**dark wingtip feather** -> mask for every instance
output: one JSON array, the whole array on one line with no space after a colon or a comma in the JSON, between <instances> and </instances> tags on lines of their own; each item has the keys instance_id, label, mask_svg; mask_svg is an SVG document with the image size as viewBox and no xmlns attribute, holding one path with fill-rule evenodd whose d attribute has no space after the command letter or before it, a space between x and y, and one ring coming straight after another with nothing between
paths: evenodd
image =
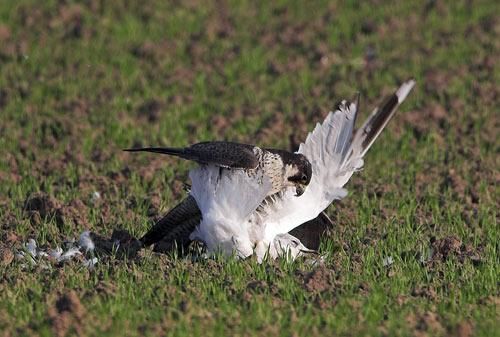
<instances>
[{"instance_id":1,"label":"dark wingtip feather","mask_svg":"<svg viewBox=\"0 0 500 337\"><path fill-rule=\"evenodd\" d=\"M360 147L359 151L361 158L366 153L376 139L392 117L401 103L403 102L411 91L415 84L415 80L408 80L401 85L392 95L387 98L379 108L375 109L371 116L364 124L355 137L361 142L356 144Z\"/></svg>"},{"instance_id":2,"label":"dark wingtip feather","mask_svg":"<svg viewBox=\"0 0 500 337\"><path fill-rule=\"evenodd\" d=\"M366 137L362 143L362 147L365 148L369 146L372 142L378 135L387 122L392 116L393 112L399 103L398 97L395 93L387 98L380 108L377 113L373 118L372 123L364 130L366 133Z\"/></svg>"}]
</instances>

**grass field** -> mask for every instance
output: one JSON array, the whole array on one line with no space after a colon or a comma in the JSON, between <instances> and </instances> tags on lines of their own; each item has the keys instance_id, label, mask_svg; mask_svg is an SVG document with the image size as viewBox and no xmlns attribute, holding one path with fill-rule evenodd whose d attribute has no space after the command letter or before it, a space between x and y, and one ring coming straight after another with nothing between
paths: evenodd
<instances>
[{"instance_id":1,"label":"grass field","mask_svg":"<svg viewBox=\"0 0 500 337\"><path fill-rule=\"evenodd\" d=\"M0 336L57 335L140 336L144 335L201 336L236 335L240 336L411 335L500 336L499 199L499 142L500 24L497 1L400 1L391 5L383 1L309 2L306 7L300 1L254 2L151 1L146 4L123 1L4 1L0 6ZM362 92L362 118L401 82L413 76L418 84L365 159L365 168L348 183L349 197L327 209L335 225L322 244L326 264L318 267L304 261L265 263L218 259L199 261L143 251L138 259L127 261L103 256L92 271L75 262L43 268L12 259L14 251L31 237L52 248L88 229L108 235L116 228L125 228L137 237L145 233L153 222L186 195L182 187L193 164L166 157L123 153L121 148L144 145L180 146L203 140L226 139L288 149L300 142L340 99ZM36 194L43 203L29 212L25 201Z\"/></svg>"}]
</instances>

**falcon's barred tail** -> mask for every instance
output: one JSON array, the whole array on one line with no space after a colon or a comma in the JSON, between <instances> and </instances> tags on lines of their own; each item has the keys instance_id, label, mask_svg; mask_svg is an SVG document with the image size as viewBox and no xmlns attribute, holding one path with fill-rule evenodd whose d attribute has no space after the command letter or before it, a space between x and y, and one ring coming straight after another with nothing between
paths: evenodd
<instances>
[{"instance_id":1,"label":"falcon's barred tail","mask_svg":"<svg viewBox=\"0 0 500 337\"><path fill-rule=\"evenodd\" d=\"M133 148L125 149L122 151L133 152L146 152L157 153L161 154L172 155L180 157L187 159L192 159L188 156L186 156L184 148L179 148L157 147L147 147L145 148Z\"/></svg>"},{"instance_id":2,"label":"falcon's barred tail","mask_svg":"<svg viewBox=\"0 0 500 337\"><path fill-rule=\"evenodd\" d=\"M363 125L355 133L352 140L352 155L355 157L362 158L366 153L397 110L400 105L405 99L415 84L415 80L409 80L401 85L396 92L385 100L381 107L377 107Z\"/></svg>"}]
</instances>

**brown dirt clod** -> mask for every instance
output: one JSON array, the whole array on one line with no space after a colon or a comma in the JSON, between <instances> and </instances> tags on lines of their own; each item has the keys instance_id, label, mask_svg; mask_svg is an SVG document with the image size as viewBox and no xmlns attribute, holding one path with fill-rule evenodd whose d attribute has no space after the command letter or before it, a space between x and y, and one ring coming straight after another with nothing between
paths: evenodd
<instances>
[{"instance_id":1,"label":"brown dirt clod","mask_svg":"<svg viewBox=\"0 0 500 337\"><path fill-rule=\"evenodd\" d=\"M441 334L445 331L441 323L437 314L431 311L428 311L423 313L412 313L407 316L406 319L407 324L413 329L415 330L415 336L424 336L427 334L422 334L422 332L431 332L435 334Z\"/></svg>"},{"instance_id":2,"label":"brown dirt clod","mask_svg":"<svg viewBox=\"0 0 500 337\"><path fill-rule=\"evenodd\" d=\"M247 290L251 290L256 292L260 292L264 291L267 287L267 283L265 281L261 280L253 280L249 282L248 281L246 288Z\"/></svg>"},{"instance_id":3,"label":"brown dirt clod","mask_svg":"<svg viewBox=\"0 0 500 337\"><path fill-rule=\"evenodd\" d=\"M32 215L37 212L42 218L56 215L61 207L61 203L56 199L42 192L38 192L30 195L26 200L24 206L24 210L28 212L31 216Z\"/></svg>"},{"instance_id":4,"label":"brown dirt clod","mask_svg":"<svg viewBox=\"0 0 500 337\"><path fill-rule=\"evenodd\" d=\"M468 321L464 321L460 323L459 323L456 328L456 336L459 337L469 337L473 336L473 325Z\"/></svg>"},{"instance_id":5,"label":"brown dirt clod","mask_svg":"<svg viewBox=\"0 0 500 337\"><path fill-rule=\"evenodd\" d=\"M333 282L332 272L326 268L322 266L317 268L311 272L306 275L304 279L304 285L306 289L310 292L323 292L327 290L332 286Z\"/></svg>"},{"instance_id":6,"label":"brown dirt clod","mask_svg":"<svg viewBox=\"0 0 500 337\"><path fill-rule=\"evenodd\" d=\"M0 265L2 266L6 266L10 264L13 260L14 259L14 255L11 249L7 247L4 247L0 246Z\"/></svg>"},{"instance_id":7,"label":"brown dirt clod","mask_svg":"<svg viewBox=\"0 0 500 337\"><path fill-rule=\"evenodd\" d=\"M28 214L32 222L37 223L41 222L45 218L54 217L57 223L60 224L71 221L81 227L88 228L88 223L86 215L87 213L87 206L79 199L73 200L67 204L65 204L53 197L43 192L37 192L30 195L26 200L24 204L24 209Z\"/></svg>"},{"instance_id":8,"label":"brown dirt clod","mask_svg":"<svg viewBox=\"0 0 500 337\"><path fill-rule=\"evenodd\" d=\"M162 104L159 100L152 99L145 102L141 105L139 107L137 111L139 116L141 117L145 117L146 118L148 122L152 123L157 122L160 118L161 116L161 112L163 108Z\"/></svg>"},{"instance_id":9,"label":"brown dirt clod","mask_svg":"<svg viewBox=\"0 0 500 337\"><path fill-rule=\"evenodd\" d=\"M65 336L71 333L71 331L75 331L77 335L82 335L82 327L81 322L86 314L86 311L84 307L81 303L75 291L71 290L70 291L61 295L56 301L54 307L49 308L49 318L53 329L56 336Z\"/></svg>"},{"instance_id":10,"label":"brown dirt clod","mask_svg":"<svg viewBox=\"0 0 500 337\"><path fill-rule=\"evenodd\" d=\"M462 241L456 236L452 235L446 237L442 239L435 240L432 245L434 250L434 254L441 256L444 260L450 255L455 254L460 254L460 248L462 245Z\"/></svg>"},{"instance_id":11,"label":"brown dirt clod","mask_svg":"<svg viewBox=\"0 0 500 337\"><path fill-rule=\"evenodd\" d=\"M444 261L453 256L457 258L459 262L463 263L467 260L471 261L474 265L480 264L482 260L481 253L482 250L480 245L477 249L468 244L464 244L458 237L454 235L450 235L440 239L435 239L431 240L431 245L433 250L432 261L433 263L441 261Z\"/></svg>"}]
</instances>

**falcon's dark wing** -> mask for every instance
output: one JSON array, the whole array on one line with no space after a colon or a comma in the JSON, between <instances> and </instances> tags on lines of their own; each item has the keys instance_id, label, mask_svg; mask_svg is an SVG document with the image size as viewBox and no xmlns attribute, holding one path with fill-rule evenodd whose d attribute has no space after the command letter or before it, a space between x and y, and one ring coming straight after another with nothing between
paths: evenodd
<instances>
[{"instance_id":1,"label":"falcon's dark wing","mask_svg":"<svg viewBox=\"0 0 500 337\"><path fill-rule=\"evenodd\" d=\"M253 151L254 146L250 145L231 142L218 141L212 142L203 142L195 144L185 148L152 147L146 148L138 148L126 149L123 151L136 152L143 151L177 156L186 159L195 161L201 164L214 165L226 168L254 169L258 166L259 162Z\"/></svg>"},{"instance_id":2,"label":"falcon's dark wing","mask_svg":"<svg viewBox=\"0 0 500 337\"><path fill-rule=\"evenodd\" d=\"M149 246L153 244L156 244L161 241L171 243L172 249L176 244L179 248L190 243L189 237L201 220L201 214L195 200L192 196L188 196L171 210L150 229L140 240L144 246Z\"/></svg>"}]
</instances>

